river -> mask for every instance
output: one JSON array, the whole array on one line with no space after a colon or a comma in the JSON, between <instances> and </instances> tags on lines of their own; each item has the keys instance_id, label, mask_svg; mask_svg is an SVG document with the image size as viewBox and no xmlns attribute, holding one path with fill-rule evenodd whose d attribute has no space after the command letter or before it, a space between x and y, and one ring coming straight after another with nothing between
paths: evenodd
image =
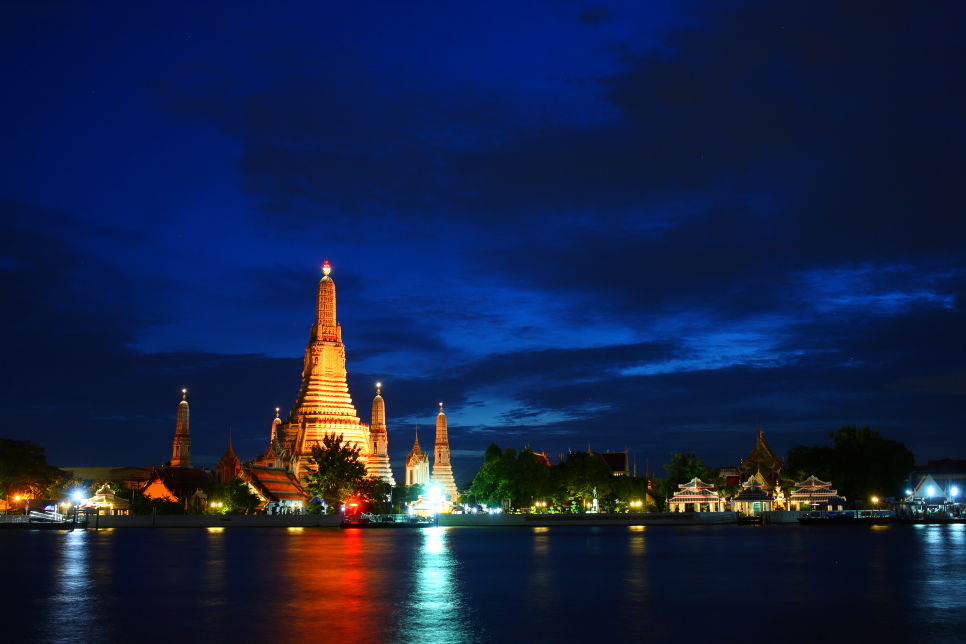
<instances>
[{"instance_id":1,"label":"river","mask_svg":"<svg viewBox=\"0 0 966 644\"><path fill-rule=\"evenodd\" d=\"M422 530L345 530L325 528L131 529L65 532L0 532L2 642L407 642L423 644L477 642L848 642L966 642L966 527L885 525L880 527L730 526L670 527L433 528Z\"/></svg>"}]
</instances>

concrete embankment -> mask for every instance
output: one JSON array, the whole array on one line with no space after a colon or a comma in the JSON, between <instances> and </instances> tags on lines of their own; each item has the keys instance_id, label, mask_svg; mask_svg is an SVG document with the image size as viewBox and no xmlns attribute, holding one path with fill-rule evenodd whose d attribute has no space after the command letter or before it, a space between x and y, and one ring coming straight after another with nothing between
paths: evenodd
<instances>
[{"instance_id":1,"label":"concrete embankment","mask_svg":"<svg viewBox=\"0 0 966 644\"><path fill-rule=\"evenodd\" d=\"M341 515L320 515L232 515L228 516L208 515L143 515L90 517L88 529L121 528L138 528L235 527L339 527Z\"/></svg>"},{"instance_id":2,"label":"concrete embankment","mask_svg":"<svg viewBox=\"0 0 966 644\"><path fill-rule=\"evenodd\" d=\"M702 513L639 513L617 514L440 514L438 524L442 527L504 527L593 526L704 525L737 523L737 516L734 512ZM91 517L87 529L134 528L216 528L273 527L278 528L339 527L341 515L232 515L228 516L194 515L157 515L103 516ZM26 529L38 529L40 524L19 524ZM83 524L79 524L76 529L83 529Z\"/></svg>"},{"instance_id":3,"label":"concrete embankment","mask_svg":"<svg viewBox=\"0 0 966 644\"><path fill-rule=\"evenodd\" d=\"M733 512L704 512L700 513L642 513L608 514L439 514L439 525L449 527L532 527L555 526L605 526L609 525L628 526L671 525L700 525L737 523L737 515Z\"/></svg>"}]
</instances>

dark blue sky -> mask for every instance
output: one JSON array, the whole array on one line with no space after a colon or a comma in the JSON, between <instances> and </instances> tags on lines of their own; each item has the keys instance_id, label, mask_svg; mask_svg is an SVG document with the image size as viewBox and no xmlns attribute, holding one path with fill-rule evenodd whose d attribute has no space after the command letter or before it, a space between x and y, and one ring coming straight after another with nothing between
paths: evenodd
<instances>
[{"instance_id":1,"label":"dark blue sky","mask_svg":"<svg viewBox=\"0 0 966 644\"><path fill-rule=\"evenodd\" d=\"M347 352L351 392L366 423L375 380L384 382L393 466L400 475L416 421L430 432L437 401L446 402L458 482L470 479L488 442L561 453L571 449L625 449L660 464L671 451L694 451L714 465L736 464L753 446L756 417L777 452L799 443L816 444L841 424L869 424L906 443L921 460L966 454L966 240L965 13L961 3L668 3L547 1L526 3L170 3L166 5L7 2L0 7L4 148L0 177L3 365L0 386L1 435L41 443L57 465L143 465L168 460L180 388L190 389L194 454L198 463L217 461L233 426L236 450L245 459L264 449L276 405L288 409L296 397L321 261L332 261Z\"/></svg>"}]
</instances>

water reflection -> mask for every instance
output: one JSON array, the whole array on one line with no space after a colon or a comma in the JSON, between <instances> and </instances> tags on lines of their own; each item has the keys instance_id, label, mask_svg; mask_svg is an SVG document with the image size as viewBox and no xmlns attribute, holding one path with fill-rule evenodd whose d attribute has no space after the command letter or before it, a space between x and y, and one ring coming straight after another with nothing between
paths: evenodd
<instances>
[{"instance_id":1,"label":"water reflection","mask_svg":"<svg viewBox=\"0 0 966 644\"><path fill-rule=\"evenodd\" d=\"M424 644L437 644L478 641L472 630L472 615L457 584L458 563L452 551L452 546L447 528L436 527L419 530L423 543L413 561L414 575L413 595L407 605L401 630L402 641Z\"/></svg>"},{"instance_id":2,"label":"water reflection","mask_svg":"<svg viewBox=\"0 0 966 644\"><path fill-rule=\"evenodd\" d=\"M96 599L90 572L91 542L97 536L92 533L84 531L73 531L57 535L60 540L59 561L55 571L55 583L50 601L45 602L46 615L42 616L45 634L51 641L70 641L75 633L82 632L96 640L104 634L103 624L98 622L91 608Z\"/></svg>"}]
</instances>

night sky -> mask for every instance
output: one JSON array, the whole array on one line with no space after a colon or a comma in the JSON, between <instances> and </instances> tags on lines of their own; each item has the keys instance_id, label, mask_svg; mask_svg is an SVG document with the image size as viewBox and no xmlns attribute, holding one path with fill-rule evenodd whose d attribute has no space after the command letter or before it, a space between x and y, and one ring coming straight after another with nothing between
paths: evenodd
<instances>
[{"instance_id":1,"label":"night sky","mask_svg":"<svg viewBox=\"0 0 966 644\"><path fill-rule=\"evenodd\" d=\"M5 2L0 8L3 138L0 232L2 296L1 436L40 443L54 465L156 465L169 458L181 387L189 388L194 464L215 465L233 428L235 450L244 460L265 449L275 408L290 409L297 393L322 260L332 263L354 402L367 423L376 380L384 382L393 470L401 478L417 421L426 448L439 401L446 403L457 483L471 479L489 442L557 454L572 449L631 450L643 465L667 462L668 452L694 451L713 466L736 465L754 444L757 422L779 455L795 444L820 444L841 424L870 425L910 446L919 460L966 457L966 120L966 10L962 3L558 2L213 3Z\"/></svg>"}]
</instances>

